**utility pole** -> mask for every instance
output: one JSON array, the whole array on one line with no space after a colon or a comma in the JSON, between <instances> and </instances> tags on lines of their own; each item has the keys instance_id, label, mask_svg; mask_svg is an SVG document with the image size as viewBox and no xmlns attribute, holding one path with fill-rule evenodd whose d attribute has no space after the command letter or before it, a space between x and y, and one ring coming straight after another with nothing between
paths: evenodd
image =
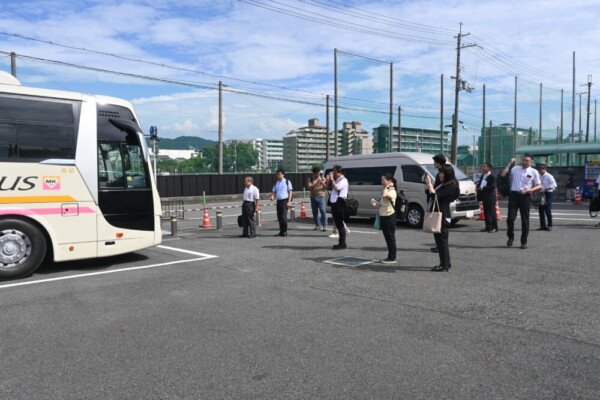
<instances>
[{"instance_id":1,"label":"utility pole","mask_svg":"<svg viewBox=\"0 0 600 400\"><path fill-rule=\"evenodd\" d=\"M579 93L579 128L578 132L579 136L579 142L581 143L583 139L582 138L582 93Z\"/></svg>"},{"instance_id":2,"label":"utility pole","mask_svg":"<svg viewBox=\"0 0 600 400\"><path fill-rule=\"evenodd\" d=\"M561 105L560 124L560 135L557 144L561 144L563 139L564 123L564 89L561 89Z\"/></svg>"},{"instance_id":3,"label":"utility pole","mask_svg":"<svg viewBox=\"0 0 600 400\"><path fill-rule=\"evenodd\" d=\"M542 99L542 95L543 87L541 82L540 84L539 111L539 145L543 144L542 143Z\"/></svg>"},{"instance_id":4,"label":"utility pole","mask_svg":"<svg viewBox=\"0 0 600 400\"><path fill-rule=\"evenodd\" d=\"M588 88L587 93L587 107L586 128L586 143L590 142L589 141L590 116L591 112L590 111L590 99L591 93L592 79L592 75L588 75L588 83L581 86L586 86L586 84Z\"/></svg>"},{"instance_id":5,"label":"utility pole","mask_svg":"<svg viewBox=\"0 0 600 400\"><path fill-rule=\"evenodd\" d=\"M401 152L402 147L401 144L401 126L402 128L401 121L401 117L402 109L400 105L398 108L398 133L399 131L398 138L398 152Z\"/></svg>"},{"instance_id":6,"label":"utility pole","mask_svg":"<svg viewBox=\"0 0 600 400\"><path fill-rule=\"evenodd\" d=\"M338 81L337 58L337 49L334 49L334 153L334 157L337 157L338 145L337 147L338 124Z\"/></svg>"},{"instance_id":7,"label":"utility pole","mask_svg":"<svg viewBox=\"0 0 600 400\"><path fill-rule=\"evenodd\" d=\"M594 143L596 142L597 136L596 137L597 131L597 102L595 98L594 103Z\"/></svg>"},{"instance_id":8,"label":"utility pole","mask_svg":"<svg viewBox=\"0 0 600 400\"><path fill-rule=\"evenodd\" d=\"M460 63L461 51L463 49L476 46L475 44L462 45L462 37L470 35L470 33L462 34L462 23L460 23L459 33L455 37L457 40L457 49L456 76L451 78L455 79L455 104L452 125L451 152L451 161L456 164L458 136L459 106L459 94L463 85L460 77L461 67ZM466 86L464 89L467 90Z\"/></svg>"},{"instance_id":9,"label":"utility pole","mask_svg":"<svg viewBox=\"0 0 600 400\"><path fill-rule=\"evenodd\" d=\"M393 62L390 62L390 91L389 95L390 99L389 110L389 119L390 130L389 132L390 134L389 141L390 139L389 150L391 153L393 150ZM398 139L399 143L398 146L400 146L400 130L398 134Z\"/></svg>"},{"instance_id":10,"label":"utility pole","mask_svg":"<svg viewBox=\"0 0 600 400\"><path fill-rule=\"evenodd\" d=\"M575 125L575 92L576 70L575 64L576 58L576 54L573 50L572 71L572 97L571 120L571 143L575 142L574 141ZM567 155L567 166L570 166L571 155L569 152Z\"/></svg>"},{"instance_id":11,"label":"utility pole","mask_svg":"<svg viewBox=\"0 0 600 400\"><path fill-rule=\"evenodd\" d=\"M445 75L441 74L440 81L440 93L441 97L440 98L440 154L444 154L444 76Z\"/></svg>"},{"instance_id":12,"label":"utility pole","mask_svg":"<svg viewBox=\"0 0 600 400\"><path fill-rule=\"evenodd\" d=\"M517 96L518 90L517 92L518 84L518 78L519 77L515 76L515 80L514 101L514 124L513 145L513 149L512 153L514 154L516 153L517 141Z\"/></svg>"},{"instance_id":13,"label":"utility pole","mask_svg":"<svg viewBox=\"0 0 600 400\"><path fill-rule=\"evenodd\" d=\"M495 165L492 160L493 160L493 141L492 124L492 120L490 120L489 125L489 129L490 147L489 151L490 155L489 162L493 165Z\"/></svg>"},{"instance_id":14,"label":"utility pole","mask_svg":"<svg viewBox=\"0 0 600 400\"><path fill-rule=\"evenodd\" d=\"M486 86L487 85L483 84L483 100L482 115L483 113L482 122L482 130L481 135L482 141L481 139L482 145L482 162L485 162L486 154L486 133L485 135L486 127Z\"/></svg>"},{"instance_id":15,"label":"utility pole","mask_svg":"<svg viewBox=\"0 0 600 400\"><path fill-rule=\"evenodd\" d=\"M11 75L16 78L17 78L16 61L16 54L15 52L11 52L10 54L11 60Z\"/></svg>"},{"instance_id":16,"label":"utility pole","mask_svg":"<svg viewBox=\"0 0 600 400\"><path fill-rule=\"evenodd\" d=\"M329 107L329 95L326 95L326 152L325 161L327 162L329 158L329 154L330 150L329 148L330 144L329 145L330 129L330 123L329 116L330 118Z\"/></svg>"},{"instance_id":17,"label":"utility pole","mask_svg":"<svg viewBox=\"0 0 600 400\"><path fill-rule=\"evenodd\" d=\"M218 90L218 174L221 175L223 174L223 119L222 98L222 88L223 86L222 81L219 81Z\"/></svg>"}]
</instances>

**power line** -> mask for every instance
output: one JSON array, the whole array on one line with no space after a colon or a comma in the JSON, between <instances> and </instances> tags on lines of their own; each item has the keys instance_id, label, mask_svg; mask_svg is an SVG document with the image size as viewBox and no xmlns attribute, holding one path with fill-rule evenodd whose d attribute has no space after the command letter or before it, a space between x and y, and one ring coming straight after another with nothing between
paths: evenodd
<instances>
[{"instance_id":1,"label":"power line","mask_svg":"<svg viewBox=\"0 0 600 400\"><path fill-rule=\"evenodd\" d=\"M368 34L376 36L406 41L425 43L433 45L451 45L452 41L445 41L434 39L408 35L398 33L381 29L375 29L359 28L347 25L346 21L316 13L295 7L273 0L270 1L279 4L291 9L291 10L261 3L256 0L237 0L243 3L278 13L334 27L340 28L345 30ZM307 14L294 11L294 9L302 11ZM332 20L341 22L332 22Z\"/></svg>"}]
</instances>

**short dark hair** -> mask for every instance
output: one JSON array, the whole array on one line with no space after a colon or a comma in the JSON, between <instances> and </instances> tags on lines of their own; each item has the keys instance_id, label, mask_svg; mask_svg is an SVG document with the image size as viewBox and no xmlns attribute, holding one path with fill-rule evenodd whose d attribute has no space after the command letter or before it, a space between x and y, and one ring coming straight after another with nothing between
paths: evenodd
<instances>
[{"instance_id":1,"label":"short dark hair","mask_svg":"<svg viewBox=\"0 0 600 400\"><path fill-rule=\"evenodd\" d=\"M454 167L449 164L445 164L440 168L440 172L444 174L444 184L446 184L452 181L456 181Z\"/></svg>"},{"instance_id":2,"label":"short dark hair","mask_svg":"<svg viewBox=\"0 0 600 400\"><path fill-rule=\"evenodd\" d=\"M493 168L492 164L488 162L486 162L482 165L484 165L491 169Z\"/></svg>"},{"instance_id":3,"label":"short dark hair","mask_svg":"<svg viewBox=\"0 0 600 400\"><path fill-rule=\"evenodd\" d=\"M434 162L439 163L437 164L445 165L447 161L446 157L442 154L438 154L433 157Z\"/></svg>"},{"instance_id":4,"label":"short dark hair","mask_svg":"<svg viewBox=\"0 0 600 400\"><path fill-rule=\"evenodd\" d=\"M285 171L281 168L276 170L276 174L282 173L281 174L285 175Z\"/></svg>"},{"instance_id":5,"label":"short dark hair","mask_svg":"<svg viewBox=\"0 0 600 400\"><path fill-rule=\"evenodd\" d=\"M524 153L522 157L524 158L527 157L533 160L534 156L533 158L532 154L528 153Z\"/></svg>"},{"instance_id":6,"label":"short dark hair","mask_svg":"<svg viewBox=\"0 0 600 400\"><path fill-rule=\"evenodd\" d=\"M537 165L538 169L545 169L543 170L547 169L547 165L542 163L543 164L539 164L538 167Z\"/></svg>"},{"instance_id":7,"label":"short dark hair","mask_svg":"<svg viewBox=\"0 0 600 400\"><path fill-rule=\"evenodd\" d=\"M333 167L333 171L338 172L336 173L344 174L344 170L343 170L342 166L338 165L334 165Z\"/></svg>"},{"instance_id":8,"label":"short dark hair","mask_svg":"<svg viewBox=\"0 0 600 400\"><path fill-rule=\"evenodd\" d=\"M312 173L317 173L321 171L321 170L318 166L314 166L312 169Z\"/></svg>"}]
</instances>

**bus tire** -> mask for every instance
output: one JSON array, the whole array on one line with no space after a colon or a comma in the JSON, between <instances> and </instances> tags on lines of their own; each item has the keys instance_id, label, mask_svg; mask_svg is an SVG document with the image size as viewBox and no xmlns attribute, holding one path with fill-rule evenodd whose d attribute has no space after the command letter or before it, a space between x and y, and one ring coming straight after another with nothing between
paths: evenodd
<instances>
[{"instance_id":1,"label":"bus tire","mask_svg":"<svg viewBox=\"0 0 600 400\"><path fill-rule=\"evenodd\" d=\"M410 204L407 211L406 218L406 222L409 227L414 228L421 228L423 224L424 211L419 205L415 204Z\"/></svg>"},{"instance_id":2,"label":"bus tire","mask_svg":"<svg viewBox=\"0 0 600 400\"><path fill-rule=\"evenodd\" d=\"M47 244L44 234L34 225L21 219L9 218L0 220L0 280L13 279L21 278L32 274L42 263L46 255Z\"/></svg>"}]
</instances>

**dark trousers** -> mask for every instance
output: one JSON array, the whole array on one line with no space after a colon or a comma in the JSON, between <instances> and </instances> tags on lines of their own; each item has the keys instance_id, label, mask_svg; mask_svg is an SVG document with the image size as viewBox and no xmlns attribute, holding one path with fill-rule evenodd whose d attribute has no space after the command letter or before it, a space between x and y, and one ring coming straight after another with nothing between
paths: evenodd
<instances>
[{"instance_id":1,"label":"dark trousers","mask_svg":"<svg viewBox=\"0 0 600 400\"><path fill-rule=\"evenodd\" d=\"M344 208L342 204L337 202L340 200L339 200L332 204L331 209L333 220L339 234L339 245L346 245L346 230L344 226L343 208Z\"/></svg>"},{"instance_id":2,"label":"dark trousers","mask_svg":"<svg viewBox=\"0 0 600 400\"><path fill-rule=\"evenodd\" d=\"M277 217L279 224L280 234L287 233L287 207L288 199L285 199L281 200L277 200L276 211L277 209Z\"/></svg>"},{"instance_id":3,"label":"dark trousers","mask_svg":"<svg viewBox=\"0 0 600 400\"><path fill-rule=\"evenodd\" d=\"M251 237L256 236L256 225L254 219L255 210L256 202L249 202L245 201L242 205L242 217L243 235Z\"/></svg>"},{"instance_id":4,"label":"dark trousers","mask_svg":"<svg viewBox=\"0 0 600 400\"><path fill-rule=\"evenodd\" d=\"M509 239L514 240L514 222L518 212L520 212L521 220L521 227L522 231L521 236L521 244L527 244L529 229L529 222L531 203L531 197L529 193L525 194L518 192L511 191L509 198L507 224L507 235Z\"/></svg>"},{"instance_id":5,"label":"dark trousers","mask_svg":"<svg viewBox=\"0 0 600 400\"><path fill-rule=\"evenodd\" d=\"M490 198L483 200L483 206L485 218L485 229L489 231L493 229L498 230L496 215L496 211L495 206L496 202L495 199Z\"/></svg>"},{"instance_id":6,"label":"dark trousers","mask_svg":"<svg viewBox=\"0 0 600 400\"><path fill-rule=\"evenodd\" d=\"M440 263L439 265L443 268L449 268L451 264L450 260L449 247L449 241L448 243L449 235L449 230L446 222L442 221L441 233L433 235L437 246L439 255Z\"/></svg>"},{"instance_id":7,"label":"dark trousers","mask_svg":"<svg viewBox=\"0 0 600 400\"><path fill-rule=\"evenodd\" d=\"M543 228L552 227L552 208L554 193L552 192L545 192L546 201L546 205L538 207L539 211L540 225ZM546 222L546 217L547 219L547 225Z\"/></svg>"},{"instance_id":8,"label":"dark trousers","mask_svg":"<svg viewBox=\"0 0 600 400\"><path fill-rule=\"evenodd\" d=\"M395 260L397 251L395 234L396 222L396 216L397 215L393 214L389 216L380 216L380 227L383 233L386 243L388 251L388 259Z\"/></svg>"}]
</instances>

